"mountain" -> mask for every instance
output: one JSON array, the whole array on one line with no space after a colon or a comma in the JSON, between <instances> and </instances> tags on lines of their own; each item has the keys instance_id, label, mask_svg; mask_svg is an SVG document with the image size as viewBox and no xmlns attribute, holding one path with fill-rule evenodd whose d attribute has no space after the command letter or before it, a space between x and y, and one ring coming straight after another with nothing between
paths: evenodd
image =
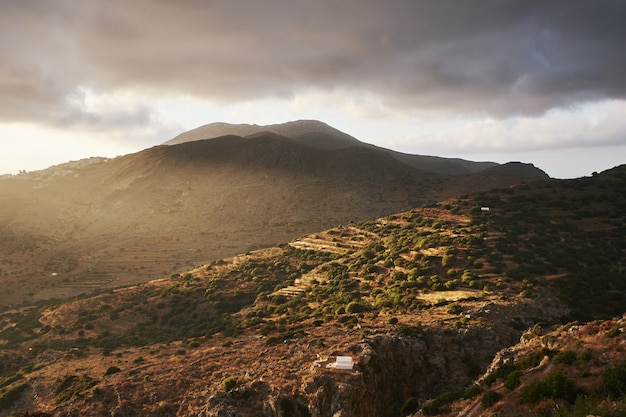
<instances>
[{"instance_id":1,"label":"mountain","mask_svg":"<svg viewBox=\"0 0 626 417\"><path fill-rule=\"evenodd\" d=\"M366 146L311 146L330 132L335 136L322 138L327 141L355 142L318 122L297 122L276 128L278 132L300 134L299 141L264 130L245 137L232 135L156 147L113 159L95 158L63 164L49 169L0 179L0 282L7 290L0 294L0 305L17 305L26 300L70 297L77 294L143 282L177 272L210 260L286 241L301 235L351 221L360 221L430 203L463 193L514 184L530 179L526 172L519 176L489 172L452 176L425 172L410 165L401 163L388 152ZM319 127L316 134L309 126Z\"/></svg>"},{"instance_id":2,"label":"mountain","mask_svg":"<svg viewBox=\"0 0 626 417\"><path fill-rule=\"evenodd\" d=\"M289 138L310 146L322 149L338 149L363 144L355 138L322 122L314 120L300 120L279 124L262 126L246 124L231 124L218 122L202 126L183 133L164 143L166 145L171 145L230 135L245 137L253 137L270 133Z\"/></svg>"},{"instance_id":3,"label":"mountain","mask_svg":"<svg viewBox=\"0 0 626 417\"><path fill-rule=\"evenodd\" d=\"M584 179L539 181L463 195L380 218L343 224L278 245L210 262L166 278L60 302L43 302L0 311L0 371L0 415L221 416L409 416L620 416L626 409L624 382L626 371L624 300L626 296L626 195L626 165ZM347 357L352 369L334 368L338 357Z\"/></svg>"},{"instance_id":4,"label":"mountain","mask_svg":"<svg viewBox=\"0 0 626 417\"><path fill-rule=\"evenodd\" d=\"M256 125L240 124L214 123L202 126L182 134L163 144L170 145L230 135L252 138L261 135L271 133L288 138L309 146L322 149L339 149L356 146L370 149L385 152L401 162L423 171L447 175L460 175L473 173L499 165L492 162L479 162L469 161L457 158L447 158L407 154L379 147L359 141L353 137L322 122L311 120L300 120L279 124L263 126Z\"/></svg>"}]
</instances>

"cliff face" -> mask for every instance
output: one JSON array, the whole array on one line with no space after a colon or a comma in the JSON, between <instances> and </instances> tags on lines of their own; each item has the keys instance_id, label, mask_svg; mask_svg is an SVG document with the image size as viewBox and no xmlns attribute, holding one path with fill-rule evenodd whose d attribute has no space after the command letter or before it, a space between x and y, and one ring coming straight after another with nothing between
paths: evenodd
<instances>
[{"instance_id":1,"label":"cliff face","mask_svg":"<svg viewBox=\"0 0 626 417\"><path fill-rule=\"evenodd\" d=\"M229 392L218 392L210 398L200 414L204 417L241 417L259 415L270 417L292 416L297 417L346 417L397 416L408 398L415 397L421 401L435 396L445 391L461 389L470 384L488 365L497 351L518 341L521 332L504 326L500 329L476 327L464 329L460 331L434 329L430 330L420 330L413 335L380 335L364 339L359 344L349 347L348 351L355 357L356 365L354 371L336 370L312 367L309 376L302 379L299 387L295 385L291 392L289 388L272 386L261 381L257 381Z\"/></svg>"}]
</instances>

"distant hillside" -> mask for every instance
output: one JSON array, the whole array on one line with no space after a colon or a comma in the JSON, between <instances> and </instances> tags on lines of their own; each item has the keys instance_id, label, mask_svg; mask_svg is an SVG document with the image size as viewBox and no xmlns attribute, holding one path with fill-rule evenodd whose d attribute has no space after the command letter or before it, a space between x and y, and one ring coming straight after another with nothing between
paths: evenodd
<instances>
[{"instance_id":1,"label":"distant hillside","mask_svg":"<svg viewBox=\"0 0 626 417\"><path fill-rule=\"evenodd\" d=\"M529 163L513 162L509 162L504 164L488 168L482 171L484 173L496 173L521 177L535 178L540 179L548 177L548 175L542 170Z\"/></svg>"},{"instance_id":2,"label":"distant hillside","mask_svg":"<svg viewBox=\"0 0 626 417\"><path fill-rule=\"evenodd\" d=\"M291 139L308 146L323 149L338 149L355 146L367 148L388 153L400 162L424 171L446 175L463 175L477 172L499 165L492 162L479 162L469 161L457 158L447 158L407 154L379 147L361 142L355 138L324 123L313 120L300 120L281 124L264 126L243 124L211 123L186 132L163 144L169 145L230 135L253 138L260 135L271 133Z\"/></svg>"},{"instance_id":3,"label":"distant hillside","mask_svg":"<svg viewBox=\"0 0 626 417\"><path fill-rule=\"evenodd\" d=\"M144 281L176 272L210 260L286 241L298 236L352 220L360 221L426 204L466 192L520 183L529 177L494 174L450 177L425 172L399 162L388 153L369 147L353 146L336 149L328 146L314 147L275 133L257 133L252 137L228 136L153 148L114 159L92 159L60 165L46 170L0 179L0 228L3 238L0 242L0 282L8 289L0 295L0 305L50 297L63 298L84 292ZM321 138L308 131L303 137L316 141ZM297 132L302 123L286 126Z\"/></svg>"},{"instance_id":4,"label":"distant hillside","mask_svg":"<svg viewBox=\"0 0 626 417\"><path fill-rule=\"evenodd\" d=\"M0 311L0 417L36 412L53 415L180 416L258 415L260 409L267 417L395 416L621 416L626 410L626 367L625 332L626 263L626 165L584 179L539 181L468 194L380 218L343 224L294 239L284 244L210 262L158 280L61 302L43 302ZM200 149L178 148L177 163L194 164ZM349 357L352 369L336 369L337 357ZM172 169L162 162L143 171Z\"/></svg>"}]
</instances>

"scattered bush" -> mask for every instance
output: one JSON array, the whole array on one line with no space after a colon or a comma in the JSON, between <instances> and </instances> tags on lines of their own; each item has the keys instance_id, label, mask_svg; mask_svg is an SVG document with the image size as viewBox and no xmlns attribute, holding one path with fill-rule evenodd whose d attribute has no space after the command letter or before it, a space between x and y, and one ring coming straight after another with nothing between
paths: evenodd
<instances>
[{"instance_id":1,"label":"scattered bush","mask_svg":"<svg viewBox=\"0 0 626 417\"><path fill-rule=\"evenodd\" d=\"M576 361L577 357L576 353L573 351L569 350L565 350L556 354L553 359L553 363L556 364L563 363L567 365L571 365Z\"/></svg>"},{"instance_id":2,"label":"scattered bush","mask_svg":"<svg viewBox=\"0 0 626 417\"><path fill-rule=\"evenodd\" d=\"M8 387L2 388L0 391L0 410L5 410L11 408L13 405L19 398L24 390L25 390L30 386L26 383L19 383L21 384L12 385Z\"/></svg>"},{"instance_id":3,"label":"scattered bush","mask_svg":"<svg viewBox=\"0 0 626 417\"><path fill-rule=\"evenodd\" d=\"M440 414L449 410L450 404L459 399L463 397L463 393L456 391L451 391L440 395L425 405L422 409L424 415L429 416Z\"/></svg>"},{"instance_id":4,"label":"scattered bush","mask_svg":"<svg viewBox=\"0 0 626 417\"><path fill-rule=\"evenodd\" d=\"M460 305L456 303L453 303L448 306L447 312L450 314L456 315L461 313L463 311L463 307Z\"/></svg>"},{"instance_id":5,"label":"scattered bush","mask_svg":"<svg viewBox=\"0 0 626 417\"><path fill-rule=\"evenodd\" d=\"M222 389L227 392L228 392L234 389L239 383L236 378L232 377L226 377L222 382Z\"/></svg>"},{"instance_id":6,"label":"scattered bush","mask_svg":"<svg viewBox=\"0 0 626 417\"><path fill-rule=\"evenodd\" d=\"M605 370L602 375L602 381L600 391L605 395L611 396L614 400L626 395L626 360L620 364L612 368Z\"/></svg>"},{"instance_id":7,"label":"scattered bush","mask_svg":"<svg viewBox=\"0 0 626 417\"><path fill-rule=\"evenodd\" d=\"M516 388L520 385L521 381L522 372L518 370L516 370L512 372L505 378L503 385L507 388L511 390L515 389Z\"/></svg>"},{"instance_id":8,"label":"scattered bush","mask_svg":"<svg viewBox=\"0 0 626 417\"><path fill-rule=\"evenodd\" d=\"M415 413L419 408L419 403L418 399L414 397L411 397L406 400L401 409L401 414L402 416L406 416Z\"/></svg>"},{"instance_id":9,"label":"scattered bush","mask_svg":"<svg viewBox=\"0 0 626 417\"><path fill-rule=\"evenodd\" d=\"M481 400L481 404L484 408L488 408L492 406L498 402L502 397L498 392L491 390L485 392Z\"/></svg>"},{"instance_id":10,"label":"scattered bush","mask_svg":"<svg viewBox=\"0 0 626 417\"><path fill-rule=\"evenodd\" d=\"M119 372L122 370L118 367L114 366L110 366L106 371L104 375L106 376L114 374Z\"/></svg>"},{"instance_id":11,"label":"scattered bush","mask_svg":"<svg viewBox=\"0 0 626 417\"><path fill-rule=\"evenodd\" d=\"M586 349L581 353L580 358L581 361L586 362L590 361L593 357L593 354L591 350L590 349Z\"/></svg>"},{"instance_id":12,"label":"scattered bush","mask_svg":"<svg viewBox=\"0 0 626 417\"><path fill-rule=\"evenodd\" d=\"M563 399L571 403L575 402L577 395L577 389L574 381L568 378L561 371L556 371L545 378L533 381L522 387L517 400L521 403L537 404L544 399Z\"/></svg>"},{"instance_id":13,"label":"scattered bush","mask_svg":"<svg viewBox=\"0 0 626 417\"><path fill-rule=\"evenodd\" d=\"M364 302L353 301L349 303L348 303L345 308L345 312L350 314L354 313L358 313L367 311L371 309L371 307L368 303Z\"/></svg>"}]
</instances>

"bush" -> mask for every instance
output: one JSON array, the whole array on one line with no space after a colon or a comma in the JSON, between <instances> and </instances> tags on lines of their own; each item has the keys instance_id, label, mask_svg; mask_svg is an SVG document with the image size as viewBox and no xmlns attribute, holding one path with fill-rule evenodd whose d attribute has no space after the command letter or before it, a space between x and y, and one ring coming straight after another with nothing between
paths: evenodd
<instances>
[{"instance_id":1,"label":"bush","mask_svg":"<svg viewBox=\"0 0 626 417\"><path fill-rule=\"evenodd\" d=\"M504 381L504 386L509 389L512 390L516 388L520 385L521 380L522 372L518 370L516 370L507 375Z\"/></svg>"},{"instance_id":2,"label":"bush","mask_svg":"<svg viewBox=\"0 0 626 417\"><path fill-rule=\"evenodd\" d=\"M110 366L106 371L104 375L106 375L105 376L114 374L119 372L122 370L118 367L114 366Z\"/></svg>"},{"instance_id":3,"label":"bush","mask_svg":"<svg viewBox=\"0 0 626 417\"><path fill-rule=\"evenodd\" d=\"M575 402L577 395L577 389L574 381L568 378L561 371L556 371L544 379L536 380L522 387L517 400L521 403L526 403L537 404L542 400L547 398L554 399L563 399L571 403Z\"/></svg>"},{"instance_id":4,"label":"bush","mask_svg":"<svg viewBox=\"0 0 626 417\"><path fill-rule=\"evenodd\" d=\"M419 403L418 399L414 397L409 397L411 398L407 399L401 409L401 414L402 416L406 416L415 413L419 408Z\"/></svg>"},{"instance_id":5,"label":"bush","mask_svg":"<svg viewBox=\"0 0 626 417\"><path fill-rule=\"evenodd\" d=\"M24 390L30 386L26 383L21 383L7 387L0 390L0 409L4 410L12 407L14 403L18 400Z\"/></svg>"},{"instance_id":6,"label":"bush","mask_svg":"<svg viewBox=\"0 0 626 417\"><path fill-rule=\"evenodd\" d=\"M570 350L564 350L555 355L553 359L553 363L556 364L563 363L568 365L572 365L576 360L577 356L575 352Z\"/></svg>"},{"instance_id":7,"label":"bush","mask_svg":"<svg viewBox=\"0 0 626 417\"><path fill-rule=\"evenodd\" d=\"M371 309L371 307L368 303L355 301L351 301L353 302L348 303L345 308L345 312L350 313L348 314L363 312L367 311Z\"/></svg>"},{"instance_id":8,"label":"bush","mask_svg":"<svg viewBox=\"0 0 626 417\"><path fill-rule=\"evenodd\" d=\"M425 416L430 416L440 414L450 410L450 404L459 399L463 396L461 392L451 391L452 392L447 392L440 395L430 402L424 406L422 410Z\"/></svg>"},{"instance_id":9,"label":"bush","mask_svg":"<svg viewBox=\"0 0 626 417\"><path fill-rule=\"evenodd\" d=\"M454 303L448 306L447 312L450 314L456 315L461 313L463 311L463 307L461 305Z\"/></svg>"},{"instance_id":10,"label":"bush","mask_svg":"<svg viewBox=\"0 0 626 417\"><path fill-rule=\"evenodd\" d=\"M228 392L234 389L238 384L238 382L236 378L232 377L226 377L222 382L222 389L227 392Z\"/></svg>"},{"instance_id":11,"label":"bush","mask_svg":"<svg viewBox=\"0 0 626 417\"><path fill-rule=\"evenodd\" d=\"M486 391L481 400L481 404L484 408L488 408L497 403L502 397L498 392L491 390L487 391Z\"/></svg>"},{"instance_id":12,"label":"bush","mask_svg":"<svg viewBox=\"0 0 626 417\"><path fill-rule=\"evenodd\" d=\"M583 362L587 362L591 360L593 358L593 354L591 350L590 349L586 349L581 353L580 358Z\"/></svg>"},{"instance_id":13,"label":"bush","mask_svg":"<svg viewBox=\"0 0 626 417\"><path fill-rule=\"evenodd\" d=\"M626 361L625 361L615 367L605 370L602 375L602 381L600 389L603 394L608 395L615 399L619 398L626 395Z\"/></svg>"}]
</instances>

